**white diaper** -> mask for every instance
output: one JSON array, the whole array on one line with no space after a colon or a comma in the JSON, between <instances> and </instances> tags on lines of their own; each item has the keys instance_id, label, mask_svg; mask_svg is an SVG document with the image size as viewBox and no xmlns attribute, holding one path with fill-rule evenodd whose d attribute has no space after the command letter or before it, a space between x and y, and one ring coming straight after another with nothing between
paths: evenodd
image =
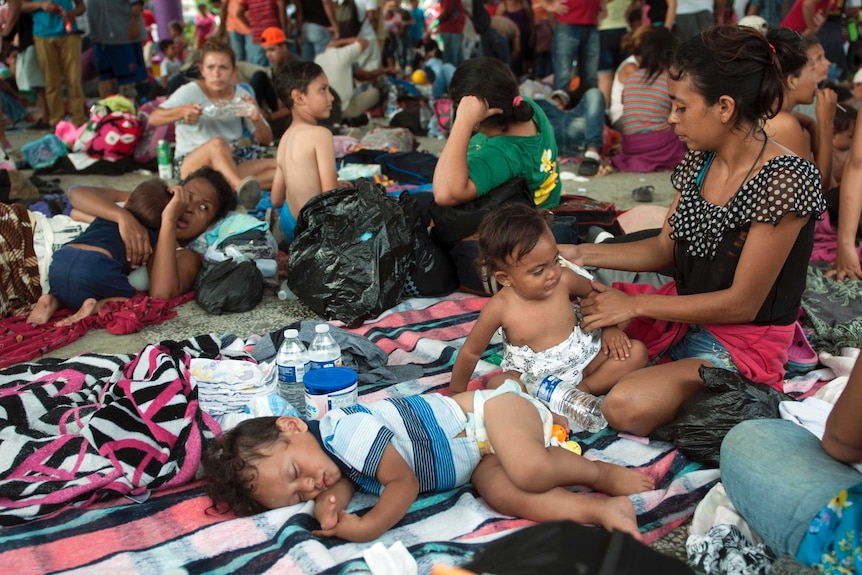
<instances>
[{"instance_id":1,"label":"white diaper","mask_svg":"<svg viewBox=\"0 0 862 575\"><path fill-rule=\"evenodd\" d=\"M585 334L577 324L571 333L562 343L540 352L535 352L528 346L515 346L510 344L504 332L503 337L504 349L501 367L505 371L516 371L520 373L528 373L536 377L554 375L568 382L578 384L583 378L583 371L598 354L601 350L601 330L597 329ZM579 308L575 306L575 311L579 325L582 320Z\"/></svg>"},{"instance_id":2,"label":"white diaper","mask_svg":"<svg viewBox=\"0 0 862 575\"><path fill-rule=\"evenodd\" d=\"M473 407L473 413L467 414L467 422L465 430L467 436L475 441L479 449L481 455L486 455L494 452L493 446L489 442L485 426L484 405L489 399L505 393L514 393L526 399L536 407L542 419L544 440L546 447L550 445L553 422L552 415L548 408L537 399L523 392L519 384L512 380L506 380L502 385L495 389L485 390L478 390L474 392Z\"/></svg>"}]
</instances>

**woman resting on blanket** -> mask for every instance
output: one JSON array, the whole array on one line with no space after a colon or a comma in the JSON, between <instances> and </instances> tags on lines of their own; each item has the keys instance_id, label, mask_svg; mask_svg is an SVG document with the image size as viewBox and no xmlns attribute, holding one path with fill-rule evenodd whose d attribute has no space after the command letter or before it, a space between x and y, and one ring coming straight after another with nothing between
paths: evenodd
<instances>
[{"instance_id":1,"label":"woman resting on blanket","mask_svg":"<svg viewBox=\"0 0 862 575\"><path fill-rule=\"evenodd\" d=\"M673 264L676 280L653 294L630 294L594 282L595 292L581 301L584 331L631 321L626 333L644 341L653 357L658 352L671 361L644 368L623 377L604 399L603 412L612 428L644 436L673 420L681 403L704 389L699 367L713 366L735 371L752 380L780 388L806 277L806 268L812 248L814 221L825 208L816 167L768 138L762 130L763 122L781 108L785 78L775 62L775 52L786 47L771 44L752 28L713 27L678 47L670 73L669 91L674 104L668 120L690 150L671 176L678 193L658 236L631 243L561 246L561 254L577 264L630 271L660 270Z\"/></svg>"},{"instance_id":2,"label":"woman resting on blanket","mask_svg":"<svg viewBox=\"0 0 862 575\"><path fill-rule=\"evenodd\" d=\"M207 491L218 509L245 515L314 500L314 515L321 527L313 534L361 542L375 539L402 520L419 493L445 491L471 482L490 507L501 513L537 521L571 520L624 531L640 539L634 508L627 495L654 489L654 480L636 470L584 458L564 448L549 446L552 414L539 401L521 392L517 383L509 380L496 390L468 392L449 397L434 393L362 404L362 409L336 409L325 414L321 421L304 421L295 417L271 417L246 420L229 431L206 451L201 461L208 480ZM345 511L356 488L380 496L375 505L362 516ZM614 496L602 498L566 490L566 486L583 485Z\"/></svg>"},{"instance_id":3,"label":"woman resting on blanket","mask_svg":"<svg viewBox=\"0 0 862 575\"><path fill-rule=\"evenodd\" d=\"M54 254L49 274L52 294L43 294L27 319L28 323L39 324L47 322L61 304L80 310L62 322L68 324L98 312L106 297L131 297L136 290L129 284L127 270L146 265L149 273L149 296L168 300L190 290L201 267L201 258L196 252L178 247L196 238L212 224L236 207L236 200L225 178L212 168L200 168L179 185L168 188L170 199L161 214L161 226L155 234L133 212L114 203L133 198L137 194L104 188L80 187L68 191L69 201L77 210L96 217L80 242L75 241ZM72 261L73 257L86 258L94 269L87 268L79 259ZM86 283L98 274L102 274L94 285ZM118 268L112 272L109 268L114 265ZM64 281L73 285L59 285ZM62 294L59 299L53 293ZM110 274L111 283L106 278Z\"/></svg>"},{"instance_id":4,"label":"woman resting on blanket","mask_svg":"<svg viewBox=\"0 0 862 575\"><path fill-rule=\"evenodd\" d=\"M183 178L203 166L210 166L221 172L239 196L240 200L246 208L254 209L260 197L261 188L271 189L277 163L273 159L255 159L254 147L237 145L245 130L264 146L272 142L272 131L262 115L253 96L246 87L233 85L232 80L235 73L236 60L234 52L228 44L211 37L202 45L200 69L202 78L184 85L178 89L149 116L149 123L154 126L176 123L175 176ZM212 117L204 114L204 108L209 105L229 102L238 97L248 106L249 114Z\"/></svg>"},{"instance_id":5,"label":"woman resting on blanket","mask_svg":"<svg viewBox=\"0 0 862 575\"><path fill-rule=\"evenodd\" d=\"M862 543L862 436L862 421L858 413L862 395L862 361L857 361L843 391L820 429L821 438L811 429L785 419L764 419L741 422L729 432L722 445L720 462L722 483L734 506L753 529L779 557L788 554L823 573L853 573L862 570L858 549Z\"/></svg>"}]
</instances>

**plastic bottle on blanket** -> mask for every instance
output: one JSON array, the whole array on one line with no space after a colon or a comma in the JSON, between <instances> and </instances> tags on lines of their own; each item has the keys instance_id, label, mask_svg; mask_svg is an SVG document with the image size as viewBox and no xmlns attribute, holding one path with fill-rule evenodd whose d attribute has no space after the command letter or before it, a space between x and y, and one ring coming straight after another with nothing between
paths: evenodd
<instances>
[{"instance_id":1,"label":"plastic bottle on blanket","mask_svg":"<svg viewBox=\"0 0 862 575\"><path fill-rule=\"evenodd\" d=\"M316 334L308 349L309 363L309 369L317 369L331 367L342 367L342 362L341 349L330 333L330 325L322 323L315 326L315 330Z\"/></svg>"},{"instance_id":2,"label":"plastic bottle on blanket","mask_svg":"<svg viewBox=\"0 0 862 575\"><path fill-rule=\"evenodd\" d=\"M579 428L591 433L596 433L607 426L607 422L601 411L601 399L593 395L577 389L576 385L565 381L553 375L535 376L525 372L520 378L529 393L547 405L552 412L565 416L572 428Z\"/></svg>"},{"instance_id":3,"label":"plastic bottle on blanket","mask_svg":"<svg viewBox=\"0 0 862 575\"><path fill-rule=\"evenodd\" d=\"M309 353L302 341L300 340L296 329L287 329L284 333L284 340L279 349L276 358L278 370L278 394L287 400L301 414L305 414L305 397L304 376L309 367Z\"/></svg>"}]
</instances>

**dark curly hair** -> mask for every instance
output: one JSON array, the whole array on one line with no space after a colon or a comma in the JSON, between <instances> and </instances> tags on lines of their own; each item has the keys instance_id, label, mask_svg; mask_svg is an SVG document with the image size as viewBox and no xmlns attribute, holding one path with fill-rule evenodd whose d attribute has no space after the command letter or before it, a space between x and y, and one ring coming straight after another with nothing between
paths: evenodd
<instances>
[{"instance_id":1,"label":"dark curly hair","mask_svg":"<svg viewBox=\"0 0 862 575\"><path fill-rule=\"evenodd\" d=\"M515 264L536 247L543 234L550 231L547 210L542 210L518 203L510 203L490 212L483 218L478 230L478 238L479 255L477 259L477 266L488 274L498 271L510 261Z\"/></svg>"},{"instance_id":2,"label":"dark curly hair","mask_svg":"<svg viewBox=\"0 0 862 575\"><path fill-rule=\"evenodd\" d=\"M713 26L680 45L675 53L670 70L670 78L676 81L685 79L699 92L708 106L712 106L723 96L730 96L735 102L734 116L731 120L733 128L738 128L746 124L755 130L761 128L767 119L774 117L781 110L786 81L777 52L785 48L783 40L776 40L779 44L771 43L760 33L751 28L732 26Z\"/></svg>"},{"instance_id":3,"label":"dark curly hair","mask_svg":"<svg viewBox=\"0 0 862 575\"><path fill-rule=\"evenodd\" d=\"M196 178L202 178L209 182L215 190L219 201L215 216L214 215L213 222L220 220L237 207L237 200L235 195L229 184L221 172L209 166L204 166L191 173L179 183L182 185Z\"/></svg>"},{"instance_id":4,"label":"dark curly hair","mask_svg":"<svg viewBox=\"0 0 862 575\"><path fill-rule=\"evenodd\" d=\"M288 441L280 432L276 425L277 417L261 417L243 421L212 443L203 453L201 463L206 479L205 490L213 502L213 508L220 513L232 512L240 516L252 515L267 510L252 497L251 486L257 476L256 462L267 456L266 451L280 441Z\"/></svg>"},{"instance_id":5,"label":"dark curly hair","mask_svg":"<svg viewBox=\"0 0 862 575\"><path fill-rule=\"evenodd\" d=\"M489 126L504 129L514 123L526 122L532 119L534 112L532 107L527 101L521 100L515 105L515 99L519 94L518 83L510 68L498 58L480 57L467 60L458 66L453 75L449 85L449 93L454 106L452 121L457 117L457 105L464 96L472 95L487 101L488 107L501 109L503 113L488 117L483 123Z\"/></svg>"}]
</instances>

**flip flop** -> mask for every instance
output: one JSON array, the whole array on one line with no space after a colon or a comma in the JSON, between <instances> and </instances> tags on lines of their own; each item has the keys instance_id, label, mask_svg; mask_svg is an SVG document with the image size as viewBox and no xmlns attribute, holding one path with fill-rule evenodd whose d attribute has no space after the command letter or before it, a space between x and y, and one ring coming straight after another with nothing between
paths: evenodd
<instances>
[{"instance_id":1,"label":"flip flop","mask_svg":"<svg viewBox=\"0 0 862 575\"><path fill-rule=\"evenodd\" d=\"M598 172L600 167L600 162L593 158L585 157L582 161L578 170L578 175L582 176L587 177L595 176Z\"/></svg>"},{"instance_id":2,"label":"flip flop","mask_svg":"<svg viewBox=\"0 0 862 575\"><path fill-rule=\"evenodd\" d=\"M632 192L632 196L635 201L642 202L652 202L654 194L654 186L650 185L635 188Z\"/></svg>"},{"instance_id":3,"label":"flip flop","mask_svg":"<svg viewBox=\"0 0 862 575\"><path fill-rule=\"evenodd\" d=\"M237 195L240 202L246 209L251 210L255 209L261 197L261 186L258 180L253 176L246 176L240 183L237 189Z\"/></svg>"}]
</instances>

